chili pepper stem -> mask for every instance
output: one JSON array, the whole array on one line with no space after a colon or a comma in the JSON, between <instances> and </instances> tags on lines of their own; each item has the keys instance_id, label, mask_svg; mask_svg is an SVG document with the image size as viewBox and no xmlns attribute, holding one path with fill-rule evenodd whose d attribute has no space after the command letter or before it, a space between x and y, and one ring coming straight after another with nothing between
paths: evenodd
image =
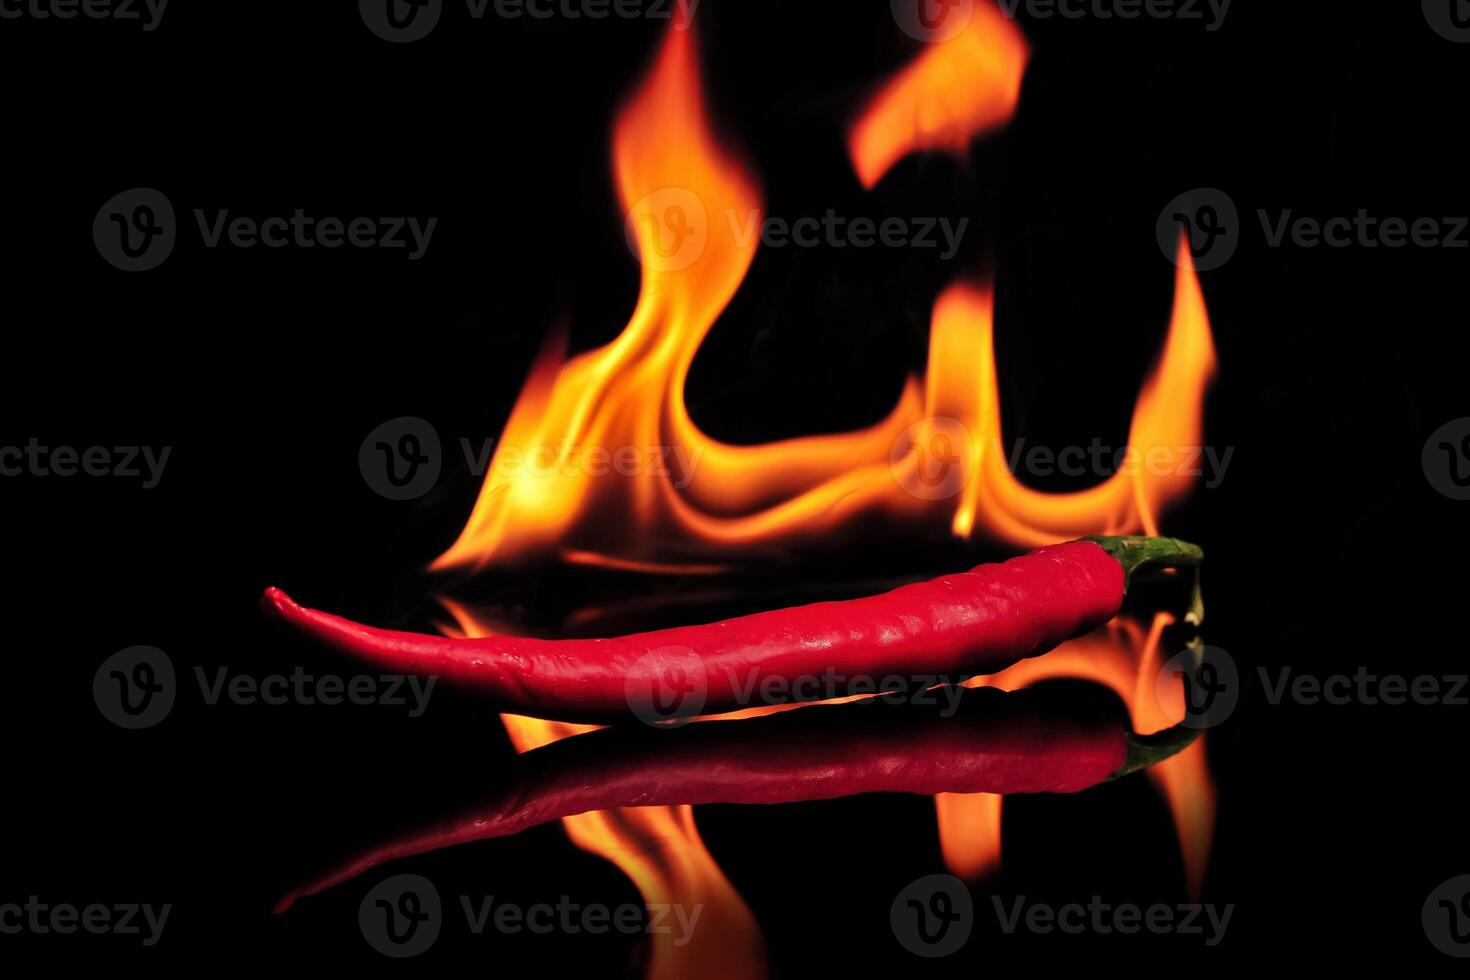
<instances>
[{"instance_id":1,"label":"chili pepper stem","mask_svg":"<svg viewBox=\"0 0 1470 980\"><path fill-rule=\"evenodd\" d=\"M1202 623L1204 614L1199 568L1204 558L1204 551L1198 546L1176 538L1141 536L1091 536L1081 539L1099 545L1122 565L1126 575L1125 594L1133 582L1135 574L1143 569L1157 567L1194 568L1194 585L1189 610L1184 619L1196 627Z\"/></svg>"},{"instance_id":2,"label":"chili pepper stem","mask_svg":"<svg viewBox=\"0 0 1470 980\"><path fill-rule=\"evenodd\" d=\"M1205 553L1199 546L1174 538L1138 536L1093 536L1082 539L1099 545L1123 566L1126 575L1125 596L1137 572L1149 568L1191 568L1194 574L1190 606L1184 617L1187 622L1199 628L1205 615L1199 572ZM1127 741L1126 763L1111 777L1115 779L1143 770L1177 755L1194 743L1200 734L1198 729L1183 724L1149 735L1130 734ZM1197 636L1188 646L1199 656L1202 645Z\"/></svg>"},{"instance_id":3,"label":"chili pepper stem","mask_svg":"<svg viewBox=\"0 0 1470 980\"><path fill-rule=\"evenodd\" d=\"M1115 780L1158 764L1182 752L1196 741L1201 731L1183 725L1179 725L1148 736L1132 734L1127 737L1127 753L1124 765L1109 778Z\"/></svg>"},{"instance_id":4,"label":"chili pepper stem","mask_svg":"<svg viewBox=\"0 0 1470 980\"><path fill-rule=\"evenodd\" d=\"M1181 753L1195 742L1203 732L1198 727L1182 724L1148 735L1128 734L1126 741L1126 755L1124 765L1109 777L1111 781L1151 767ZM1196 637L1187 644L1187 649L1193 653L1196 667L1201 662L1204 646L1203 641Z\"/></svg>"},{"instance_id":5,"label":"chili pepper stem","mask_svg":"<svg viewBox=\"0 0 1470 980\"><path fill-rule=\"evenodd\" d=\"M1174 538L1139 536L1090 536L1082 539L1099 545L1123 565L1131 580L1134 573L1143 568L1154 566L1183 567L1196 567L1204 560L1203 550L1196 545Z\"/></svg>"}]
</instances>

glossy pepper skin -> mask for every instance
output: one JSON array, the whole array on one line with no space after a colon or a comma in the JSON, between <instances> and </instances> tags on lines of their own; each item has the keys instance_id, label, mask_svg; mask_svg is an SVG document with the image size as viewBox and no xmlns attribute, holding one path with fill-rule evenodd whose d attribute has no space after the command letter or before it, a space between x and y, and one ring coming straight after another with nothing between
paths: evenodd
<instances>
[{"instance_id":1,"label":"glossy pepper skin","mask_svg":"<svg viewBox=\"0 0 1470 980\"><path fill-rule=\"evenodd\" d=\"M605 639L548 640L508 637L457 639L377 629L297 605L280 589L267 589L264 606L295 628L343 652L391 672L432 674L486 695L496 709L553 720L609 724L630 719L629 681L687 684L693 671L701 694L670 707L667 717L725 713L769 701L763 687L769 680L791 700L802 699L792 682L828 671L871 685L852 693L870 693L882 678L963 677L996 672L1106 623L1121 609L1128 580L1121 562L1096 542L1077 541L1042 548L1023 556L863 598L785 608L716 622ZM832 692L807 684L810 699L828 699Z\"/></svg>"},{"instance_id":2,"label":"glossy pepper skin","mask_svg":"<svg viewBox=\"0 0 1470 980\"><path fill-rule=\"evenodd\" d=\"M284 897L275 909L282 913L300 897L316 894L391 861L466 843L509 836L568 816L611 808L692 804L774 804L831 799L868 793L1074 793L1105 782L1125 765L1129 732L1121 704L1101 689L1007 693L985 688L964 690L950 718L938 698L933 704L889 704L880 699L837 705L812 706L752 720L698 722L670 734L641 727L610 728L562 740L515 758L496 791L459 815L417 829L357 855Z\"/></svg>"}]
</instances>

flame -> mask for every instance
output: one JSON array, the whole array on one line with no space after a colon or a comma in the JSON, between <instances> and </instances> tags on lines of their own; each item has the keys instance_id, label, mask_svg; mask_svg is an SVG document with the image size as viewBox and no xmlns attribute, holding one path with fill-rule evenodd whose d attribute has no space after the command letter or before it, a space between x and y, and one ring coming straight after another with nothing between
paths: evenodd
<instances>
[{"instance_id":1,"label":"flame","mask_svg":"<svg viewBox=\"0 0 1470 980\"><path fill-rule=\"evenodd\" d=\"M962 794L948 793L936 795L935 799L941 845L946 865L955 875L973 882L999 869L1001 861L1000 821L1004 797L997 794Z\"/></svg>"},{"instance_id":2,"label":"flame","mask_svg":"<svg viewBox=\"0 0 1470 980\"><path fill-rule=\"evenodd\" d=\"M1176 676L1162 704L1156 682L1163 663L1160 652L1163 631L1176 621L1172 613L1157 612L1147 633L1133 620L1122 616L1103 629L1068 643L1046 656L1023 661L996 675L971 679L966 686L989 686L1011 692L1046 680L1081 679L1109 687L1128 705L1134 731L1147 735L1173 726L1185 717L1183 683ZM1147 770L1151 779L1165 795L1175 820L1190 893L1197 897L1202 891L1212 839L1216 807L1216 794L1206 766L1203 735L1184 752ZM947 866L956 874L972 880L999 869L1001 856L1001 797L988 794L952 795L937 797L941 843Z\"/></svg>"},{"instance_id":3,"label":"flame","mask_svg":"<svg viewBox=\"0 0 1470 980\"><path fill-rule=\"evenodd\" d=\"M976 3L967 27L955 37L936 44L888 82L864 109L849 132L849 152L862 185L870 190L894 164L911 152L943 150L962 154L976 135L1008 122L1018 105L1023 75L1031 52L1017 26L988 0Z\"/></svg>"},{"instance_id":4,"label":"flame","mask_svg":"<svg viewBox=\"0 0 1470 980\"><path fill-rule=\"evenodd\" d=\"M1171 325L1158 365L1137 398L1127 448L1148 464L1129 466L1089 490L1068 494L1049 494L1028 489L1014 477L1004 454L993 338L993 296L988 288L959 284L946 291L935 306L930 357L931 413L963 420L972 438L971 454L979 470L966 486L952 526L957 534L969 538L977 525L994 537L1030 548L1088 534L1157 533L1159 509L1189 492L1202 439L1203 398L1217 364L1206 308L1186 242L1180 245ZM978 364L980 384L967 386L964 378Z\"/></svg>"},{"instance_id":5,"label":"flame","mask_svg":"<svg viewBox=\"0 0 1470 980\"><path fill-rule=\"evenodd\" d=\"M651 980L680 980L692 976L748 980L768 975L765 942L752 914L707 849L696 826L691 806L661 806L594 812L566 818L562 822L573 842L582 849L606 858L626 874L641 893L646 906L682 904L690 917L699 912L685 945L676 944L683 937L672 933L655 933L650 937L649 960L643 975ZM571 736L595 730L597 726L576 725L507 714L500 716L516 750L522 753ZM458 626L445 632L472 637L491 635L496 631L453 600L440 599Z\"/></svg>"},{"instance_id":6,"label":"flame","mask_svg":"<svg viewBox=\"0 0 1470 980\"><path fill-rule=\"evenodd\" d=\"M1015 479L1003 458L989 288L958 283L935 306L927 379L910 378L888 418L865 430L750 446L727 445L704 434L690 416L684 393L688 372L704 338L737 291L755 255L762 204L756 182L712 134L702 101L694 31L670 31L649 75L619 116L612 141L615 171L630 238L643 264L642 288L631 321L615 342L567 360L554 344L537 361L505 428L474 511L458 539L434 567L509 565L538 557L656 571L706 572L765 553L831 542L862 518L878 515L903 525L947 526L966 539L979 528L996 539L1028 547L1089 533L1153 531L1159 509L1188 491L1189 476L1119 475L1081 493L1061 495L1033 492ZM1169 454L1198 441L1204 392L1215 365L1206 307L1186 248L1180 254L1173 319L1158 367L1138 398L1130 439L1135 452ZM947 471L959 474L952 493L929 493L929 476ZM942 446L956 450L937 472L929 450Z\"/></svg>"}]
</instances>

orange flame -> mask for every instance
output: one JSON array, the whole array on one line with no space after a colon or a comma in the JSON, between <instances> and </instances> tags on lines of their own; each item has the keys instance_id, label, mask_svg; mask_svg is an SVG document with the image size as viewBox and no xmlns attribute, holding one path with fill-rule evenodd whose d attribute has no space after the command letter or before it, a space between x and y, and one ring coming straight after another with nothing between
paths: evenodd
<instances>
[{"instance_id":1,"label":"orange flame","mask_svg":"<svg viewBox=\"0 0 1470 980\"><path fill-rule=\"evenodd\" d=\"M582 849L606 858L622 870L638 889L646 905L682 905L693 926L687 936L655 932L650 938L650 958L644 975L651 980L680 980L692 976L748 980L768 975L764 941L754 917L708 851L695 824L692 806L630 808L582 814L562 820L569 836ZM512 715L500 716L517 751L523 753L564 738L595 730L596 726L575 725ZM491 636L494 631L463 607L449 600L441 600L457 623L456 636Z\"/></svg>"},{"instance_id":2,"label":"orange flame","mask_svg":"<svg viewBox=\"0 0 1470 980\"><path fill-rule=\"evenodd\" d=\"M962 154L975 136L1010 121L1019 100L1022 78L1031 52L1018 28L990 0L978 0L963 32L934 46L887 83L865 108L849 133L849 152L862 185L871 189L893 165L911 152L943 150Z\"/></svg>"},{"instance_id":3,"label":"orange flame","mask_svg":"<svg viewBox=\"0 0 1470 980\"><path fill-rule=\"evenodd\" d=\"M955 875L973 882L999 869L1001 862L1001 843L1000 824L1004 797L997 794L964 794L946 793L935 796L940 841L946 865Z\"/></svg>"},{"instance_id":4,"label":"orange flame","mask_svg":"<svg viewBox=\"0 0 1470 980\"><path fill-rule=\"evenodd\" d=\"M972 679L967 686L989 686L1010 692L1051 679L1082 679L1111 688L1129 706L1133 727L1139 734L1151 734L1179 723L1185 716L1183 683L1175 676L1162 703L1156 681L1163 664L1159 649L1164 630L1176 621L1170 613L1159 612L1146 635L1137 623L1125 617L1096 632L1066 644L1044 657L1023 661L997 675ZM1216 798L1206 765L1203 736L1186 751L1149 769L1149 776L1167 797L1178 830L1188 885L1193 896L1201 894L1213 832ZM1001 852L1001 797L986 794L937 797L942 850L950 870L972 880L999 868Z\"/></svg>"},{"instance_id":5,"label":"orange flame","mask_svg":"<svg viewBox=\"0 0 1470 980\"><path fill-rule=\"evenodd\" d=\"M1032 491L1014 477L1004 456L992 327L993 305L990 290L964 285L952 286L937 302L932 330L930 362L931 413L963 420L972 440L971 458L978 461L978 473L967 483L952 526L957 534L968 538L977 524L994 537L1029 548L1089 534L1157 533L1157 514L1165 504L1189 492L1202 437L1203 400L1207 381L1215 374L1216 359L1206 308L1187 244L1179 248L1173 313L1169 333L1157 367L1137 399L1128 444L1136 462L1086 491L1060 495ZM981 383L966 386L965 379L977 365Z\"/></svg>"},{"instance_id":6,"label":"orange flame","mask_svg":"<svg viewBox=\"0 0 1470 980\"><path fill-rule=\"evenodd\" d=\"M537 363L509 420L467 527L434 567L505 565L540 556L650 570L704 571L766 551L830 542L839 531L875 513L908 524L948 525L963 538L979 527L1000 540L1029 547L1089 533L1153 530L1158 509L1187 492L1190 480L1162 466L1114 478L1082 493L1059 495L1029 491L1008 471L1002 454L990 291L963 284L950 289L936 303L927 380L911 379L887 419L863 431L736 447L710 438L692 421L683 392L689 369L706 335L741 284L756 251L762 203L754 182L712 136L702 103L693 31L671 31L650 74L614 128L614 161L630 239L643 263L642 289L631 322L612 344L567 360L554 348ZM1204 391L1215 364L1204 301L1186 248L1181 254L1173 321L1159 366L1139 396L1131 435L1133 451L1169 455L1198 440ZM957 451L941 465L960 477L954 488L931 493L932 449L943 444Z\"/></svg>"}]
</instances>

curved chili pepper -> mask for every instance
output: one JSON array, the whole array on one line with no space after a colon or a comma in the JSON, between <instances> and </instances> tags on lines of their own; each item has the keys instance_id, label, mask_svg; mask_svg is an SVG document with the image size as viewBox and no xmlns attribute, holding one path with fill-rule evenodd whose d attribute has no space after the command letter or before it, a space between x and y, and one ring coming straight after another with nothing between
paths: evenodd
<instances>
[{"instance_id":1,"label":"curved chili pepper","mask_svg":"<svg viewBox=\"0 0 1470 980\"><path fill-rule=\"evenodd\" d=\"M1038 689L1011 694L987 688L965 690L954 715L945 719L935 706L865 702L810 707L751 720L698 722L670 735L641 727L610 728L572 737L525 753L509 763L509 779L486 800L462 813L369 849L282 898L274 911L284 913L297 899L322 892L388 862L466 843L509 836L568 816L611 808L714 803L771 804L823 800L868 793L1074 793L1150 764L1182 749L1198 733L1181 729L1150 738L1132 737L1123 709L1111 694L1090 686L1082 691Z\"/></svg>"},{"instance_id":2,"label":"curved chili pepper","mask_svg":"<svg viewBox=\"0 0 1470 980\"><path fill-rule=\"evenodd\" d=\"M705 625L674 628L609 639L546 640L515 637L460 639L378 629L298 605L278 588L265 591L264 607L294 627L339 650L395 672L434 674L486 694L497 709L546 719L600 723L629 720L633 686L698 692L659 709L659 716L671 719L726 712L750 706L752 692L760 691L763 703L829 699L844 692L797 691L796 681L830 669L848 684L859 678L867 686L849 693L868 694L876 678L960 678L999 671L1019 660L1039 655L1108 621L1120 610L1132 571L1149 564L1197 564L1203 556L1197 547L1170 538L1092 538L1043 548L1005 562L898 588L882 595L773 610ZM772 680L785 694L769 698Z\"/></svg>"}]
</instances>

